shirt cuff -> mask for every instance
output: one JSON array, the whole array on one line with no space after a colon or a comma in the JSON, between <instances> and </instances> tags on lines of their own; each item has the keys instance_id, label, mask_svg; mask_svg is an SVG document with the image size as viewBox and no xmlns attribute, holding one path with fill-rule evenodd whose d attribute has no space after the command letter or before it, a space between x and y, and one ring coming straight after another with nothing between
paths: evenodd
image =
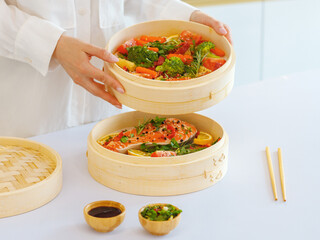
<instances>
[{"instance_id":1,"label":"shirt cuff","mask_svg":"<svg viewBox=\"0 0 320 240\"><path fill-rule=\"evenodd\" d=\"M173 0L168 2L170 3L162 10L161 14L161 18L164 19L182 20L189 21L190 19L191 14L198 9L184 2L182 2L179 0Z\"/></svg>"},{"instance_id":2,"label":"shirt cuff","mask_svg":"<svg viewBox=\"0 0 320 240\"><path fill-rule=\"evenodd\" d=\"M60 37L65 30L61 28L46 20L36 17L32 16L28 18L28 19L19 30L15 43L15 55L20 59L28 63L38 71L44 76L47 74L51 62L52 55L55 49L57 43Z\"/></svg>"}]
</instances>

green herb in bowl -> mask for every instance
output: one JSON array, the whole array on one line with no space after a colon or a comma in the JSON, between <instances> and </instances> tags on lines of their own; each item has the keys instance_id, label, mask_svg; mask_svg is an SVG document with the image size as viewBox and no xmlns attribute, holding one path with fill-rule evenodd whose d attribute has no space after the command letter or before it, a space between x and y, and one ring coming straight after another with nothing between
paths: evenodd
<instances>
[{"instance_id":1,"label":"green herb in bowl","mask_svg":"<svg viewBox=\"0 0 320 240\"><path fill-rule=\"evenodd\" d=\"M164 204L166 205L149 205L144 208L141 212L141 215L145 218L152 221L165 221L170 220L174 218L179 215L182 211L182 210L175 207L175 206L168 204Z\"/></svg>"}]
</instances>

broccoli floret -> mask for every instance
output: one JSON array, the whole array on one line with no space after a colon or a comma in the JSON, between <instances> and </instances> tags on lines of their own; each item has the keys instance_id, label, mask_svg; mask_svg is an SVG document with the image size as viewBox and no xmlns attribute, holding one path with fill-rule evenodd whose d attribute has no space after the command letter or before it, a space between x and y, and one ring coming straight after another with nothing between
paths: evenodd
<instances>
[{"instance_id":1,"label":"broccoli floret","mask_svg":"<svg viewBox=\"0 0 320 240\"><path fill-rule=\"evenodd\" d=\"M166 72L169 76L174 77L178 74L182 75L183 74L185 70L185 66L181 59L177 57L171 57L170 59L166 59L164 63L161 65L156 67L156 71Z\"/></svg>"},{"instance_id":2,"label":"broccoli floret","mask_svg":"<svg viewBox=\"0 0 320 240\"><path fill-rule=\"evenodd\" d=\"M154 62L158 60L158 54L155 52L150 50L149 51L147 47L137 46L132 46L134 47L127 48L128 52L128 60L135 63L137 66L148 67L152 67L154 63Z\"/></svg>"},{"instance_id":3,"label":"broccoli floret","mask_svg":"<svg viewBox=\"0 0 320 240\"><path fill-rule=\"evenodd\" d=\"M208 42L204 42L200 44L196 47L196 52L200 51L202 56L209 53L211 48L212 50L215 46L214 43L207 41Z\"/></svg>"},{"instance_id":4,"label":"broccoli floret","mask_svg":"<svg viewBox=\"0 0 320 240\"><path fill-rule=\"evenodd\" d=\"M154 41L156 42L150 42L149 41L148 46L153 47L155 47L159 49L158 54L162 56L164 56L169 53L169 52L174 50L178 48L177 44L173 42L172 43L170 42L161 43L158 41Z\"/></svg>"}]
</instances>

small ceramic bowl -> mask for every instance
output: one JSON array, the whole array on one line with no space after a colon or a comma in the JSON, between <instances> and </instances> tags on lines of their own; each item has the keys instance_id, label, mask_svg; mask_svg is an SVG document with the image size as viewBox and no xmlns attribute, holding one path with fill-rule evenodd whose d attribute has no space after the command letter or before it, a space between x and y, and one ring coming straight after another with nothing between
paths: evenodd
<instances>
[{"instance_id":1,"label":"small ceramic bowl","mask_svg":"<svg viewBox=\"0 0 320 240\"><path fill-rule=\"evenodd\" d=\"M99 232L108 232L112 231L122 223L124 219L125 215L125 207L121 204L117 202L112 201L102 200L103 201L98 201L90 203L85 206L83 211L85 219L89 226L93 228L95 230ZM97 207L113 207L118 208L121 210L121 214L118 215L113 217L104 218L91 216L87 213L92 209Z\"/></svg>"},{"instance_id":2,"label":"small ceramic bowl","mask_svg":"<svg viewBox=\"0 0 320 240\"><path fill-rule=\"evenodd\" d=\"M175 228L179 224L181 217L181 213L179 214L174 218L170 220L164 221L152 221L145 218L141 215L141 213L144 209L144 208L148 206L161 205L166 205L168 204L160 203L157 203L153 204L148 204L148 205L141 208L138 213L139 220L143 228L150 233L154 235L165 235L167 234Z\"/></svg>"}]
</instances>

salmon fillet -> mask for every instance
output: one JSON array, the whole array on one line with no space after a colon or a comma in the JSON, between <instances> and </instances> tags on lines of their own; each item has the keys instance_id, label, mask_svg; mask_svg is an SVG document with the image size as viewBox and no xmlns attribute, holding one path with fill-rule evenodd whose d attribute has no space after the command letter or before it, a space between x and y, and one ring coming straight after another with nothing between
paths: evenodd
<instances>
[{"instance_id":1,"label":"salmon fillet","mask_svg":"<svg viewBox=\"0 0 320 240\"><path fill-rule=\"evenodd\" d=\"M103 145L107 149L121 153L126 153L130 149L138 149L144 142L146 145L154 143L162 145L170 144L172 137L180 144L193 140L198 130L191 124L176 118L167 118L157 125L149 121L148 123L143 126L143 128L134 127L121 131L118 135L114 137Z\"/></svg>"}]
</instances>

